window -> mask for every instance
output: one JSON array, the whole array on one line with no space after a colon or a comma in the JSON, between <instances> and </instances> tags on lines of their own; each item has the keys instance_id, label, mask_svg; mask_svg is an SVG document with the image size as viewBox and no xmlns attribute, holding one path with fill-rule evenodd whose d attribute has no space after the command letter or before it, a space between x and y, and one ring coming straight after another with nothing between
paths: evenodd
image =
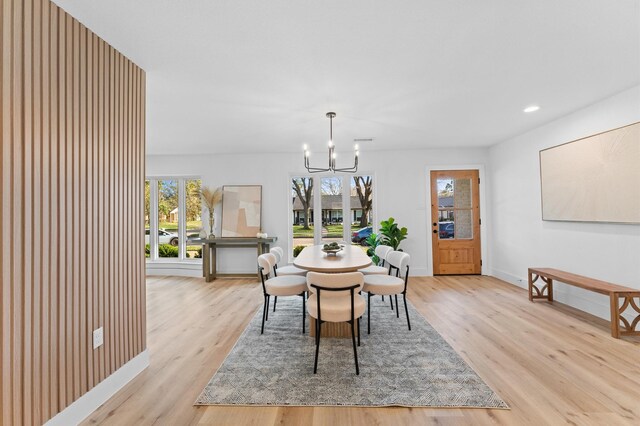
<instances>
[{"instance_id":1,"label":"window","mask_svg":"<svg viewBox=\"0 0 640 426\"><path fill-rule=\"evenodd\" d=\"M321 177L321 210L322 222L321 239L322 243L336 242L340 242L344 240L343 208L343 177Z\"/></svg>"},{"instance_id":2,"label":"window","mask_svg":"<svg viewBox=\"0 0 640 426\"><path fill-rule=\"evenodd\" d=\"M189 179L185 181L185 191L186 197L185 201L186 209L186 249L187 257L192 258L201 258L201 244L195 242L199 237L200 232L202 229L202 206L200 194L201 183L201 179Z\"/></svg>"},{"instance_id":3,"label":"window","mask_svg":"<svg viewBox=\"0 0 640 426\"><path fill-rule=\"evenodd\" d=\"M310 176L291 176L291 202L290 206L291 228L290 241L294 256L304 247L309 245L326 243L334 241L361 245L366 250L366 239L374 230L374 196L373 175L365 174L356 176L350 175L321 174Z\"/></svg>"},{"instance_id":4,"label":"window","mask_svg":"<svg viewBox=\"0 0 640 426\"><path fill-rule=\"evenodd\" d=\"M291 194L292 200L292 207L291 211L292 219L292 248L294 251L302 249L298 248L314 244L314 233L313 186L314 180L310 177L293 177L292 182Z\"/></svg>"},{"instance_id":5,"label":"window","mask_svg":"<svg viewBox=\"0 0 640 426\"><path fill-rule=\"evenodd\" d=\"M353 231L351 240L352 244L359 244L365 246L367 245L367 239L373 232L373 176L355 176L351 178L350 192L351 194L350 200L351 208L351 218Z\"/></svg>"},{"instance_id":6,"label":"window","mask_svg":"<svg viewBox=\"0 0 640 426\"><path fill-rule=\"evenodd\" d=\"M144 205L144 212L145 236L145 257L148 258L150 257L150 238L149 240L150 232L150 220L151 216L150 201L150 180L145 180L144 192L145 196Z\"/></svg>"},{"instance_id":7,"label":"window","mask_svg":"<svg viewBox=\"0 0 640 426\"><path fill-rule=\"evenodd\" d=\"M202 227L201 215L202 209L199 193L201 182L200 178L149 178L145 183L145 255L150 261L167 258L175 260L195 259L201 257L201 248L197 241Z\"/></svg>"}]
</instances>

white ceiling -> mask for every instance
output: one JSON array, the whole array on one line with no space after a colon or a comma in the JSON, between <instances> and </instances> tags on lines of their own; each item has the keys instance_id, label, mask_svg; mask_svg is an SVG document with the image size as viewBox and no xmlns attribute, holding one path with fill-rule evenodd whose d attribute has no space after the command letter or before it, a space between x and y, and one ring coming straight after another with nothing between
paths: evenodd
<instances>
[{"instance_id":1,"label":"white ceiling","mask_svg":"<svg viewBox=\"0 0 640 426\"><path fill-rule=\"evenodd\" d=\"M147 71L147 151L151 154L300 151L303 143L309 143L315 151L324 149L328 136L327 111L335 111L334 138L339 149L351 149L354 138L375 138L373 142L362 144L364 149L489 146L640 83L640 2L636 0L416 0L396 2L385 0L216 0L54 0L58 4ZM540 104L540 111L525 115L521 109L531 104Z\"/></svg>"}]
</instances>

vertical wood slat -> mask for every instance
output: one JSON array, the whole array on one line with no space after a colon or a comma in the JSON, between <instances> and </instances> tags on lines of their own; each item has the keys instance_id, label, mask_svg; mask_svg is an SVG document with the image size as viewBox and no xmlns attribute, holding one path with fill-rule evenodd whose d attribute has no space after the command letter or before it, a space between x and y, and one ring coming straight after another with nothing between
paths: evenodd
<instances>
[{"instance_id":1,"label":"vertical wood slat","mask_svg":"<svg viewBox=\"0 0 640 426\"><path fill-rule=\"evenodd\" d=\"M11 241L0 249L0 329L2 333L0 344L0 426L17 424L32 425L44 423L146 348L143 226L145 93L145 72L48 0L0 0L0 40L2 63L0 67L0 134L3 142L0 148L1 230L4 241ZM106 343L95 351L92 347L92 330L103 325Z\"/></svg>"},{"instance_id":2,"label":"vertical wood slat","mask_svg":"<svg viewBox=\"0 0 640 426\"><path fill-rule=\"evenodd\" d=\"M50 383L48 391L49 395L49 407L48 418L60 411L58 402L59 374L58 365L60 343L58 337L57 326L59 322L58 290L59 284L59 250L51 250L52 246L58 248L58 212L59 164L58 160L59 132L59 114L58 101L59 93L58 74L60 58L59 51L59 41L60 41L58 8L51 5L48 0L44 0L49 6L50 12L50 23L49 42L50 46L49 65L50 110L48 119L50 140L49 144L50 176L48 189L49 195L49 212L48 216L49 230L49 299L50 303L49 332L50 349L49 376Z\"/></svg>"}]
</instances>

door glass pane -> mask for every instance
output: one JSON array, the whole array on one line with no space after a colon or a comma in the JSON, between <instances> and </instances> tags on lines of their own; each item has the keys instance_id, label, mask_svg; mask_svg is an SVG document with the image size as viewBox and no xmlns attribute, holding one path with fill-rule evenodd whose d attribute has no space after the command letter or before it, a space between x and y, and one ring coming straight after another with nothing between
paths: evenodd
<instances>
[{"instance_id":1,"label":"door glass pane","mask_svg":"<svg viewBox=\"0 0 640 426\"><path fill-rule=\"evenodd\" d=\"M373 180L372 176L355 176L350 179L351 185L350 199L351 243L361 245L366 249L367 245L367 238L372 234L373 230L372 224L373 220L372 216L373 196Z\"/></svg>"},{"instance_id":2,"label":"door glass pane","mask_svg":"<svg viewBox=\"0 0 640 426\"><path fill-rule=\"evenodd\" d=\"M454 208L465 208L470 209L472 205L471 179L456 179L454 183Z\"/></svg>"},{"instance_id":3,"label":"door glass pane","mask_svg":"<svg viewBox=\"0 0 640 426\"><path fill-rule=\"evenodd\" d=\"M158 180L158 221L159 225L158 236L158 255L160 258L171 257L178 257L178 196L178 186L176 180Z\"/></svg>"},{"instance_id":4,"label":"door glass pane","mask_svg":"<svg viewBox=\"0 0 640 426\"><path fill-rule=\"evenodd\" d=\"M473 217L472 210L468 209L460 209L455 211L456 212L455 229L455 233L454 238L459 239L473 239Z\"/></svg>"},{"instance_id":5,"label":"door glass pane","mask_svg":"<svg viewBox=\"0 0 640 426\"><path fill-rule=\"evenodd\" d=\"M320 179L321 183L321 204L322 226L322 243L333 242L339 242L343 241L343 226L342 179L339 177L326 177Z\"/></svg>"},{"instance_id":6,"label":"door glass pane","mask_svg":"<svg viewBox=\"0 0 640 426\"><path fill-rule=\"evenodd\" d=\"M313 204L313 178L309 177L292 178L291 196L293 201L292 206L292 215L293 255L296 256L306 246L314 244Z\"/></svg>"},{"instance_id":7,"label":"door glass pane","mask_svg":"<svg viewBox=\"0 0 640 426\"><path fill-rule=\"evenodd\" d=\"M455 183L453 179L449 178L438 178L437 182L438 200L438 212L439 232L438 234L440 239L453 239L455 235L454 215L454 199Z\"/></svg>"},{"instance_id":8,"label":"door glass pane","mask_svg":"<svg viewBox=\"0 0 640 426\"><path fill-rule=\"evenodd\" d=\"M453 208L454 184L454 180L450 178L440 178L437 180L438 200L438 205L439 209L446 208Z\"/></svg>"},{"instance_id":9,"label":"door glass pane","mask_svg":"<svg viewBox=\"0 0 640 426\"><path fill-rule=\"evenodd\" d=\"M202 226L202 208L201 199L199 191L201 187L201 179L188 179L185 181L186 213L186 258L201 258L202 248L198 240Z\"/></svg>"},{"instance_id":10,"label":"door glass pane","mask_svg":"<svg viewBox=\"0 0 640 426\"><path fill-rule=\"evenodd\" d=\"M144 189L144 214L145 236L145 257L148 258L150 257L150 213L150 184L149 180L145 180Z\"/></svg>"}]
</instances>

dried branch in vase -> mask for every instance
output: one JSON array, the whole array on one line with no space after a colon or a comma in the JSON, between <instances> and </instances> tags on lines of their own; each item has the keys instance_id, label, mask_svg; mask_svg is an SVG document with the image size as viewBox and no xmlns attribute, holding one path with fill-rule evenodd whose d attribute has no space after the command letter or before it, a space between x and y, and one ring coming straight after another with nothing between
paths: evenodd
<instances>
[{"instance_id":1,"label":"dried branch in vase","mask_svg":"<svg viewBox=\"0 0 640 426\"><path fill-rule=\"evenodd\" d=\"M209 211L213 211L216 205L219 204L222 199L222 192L221 188L217 188L214 190L208 187L203 186L200 190L200 195L203 202Z\"/></svg>"},{"instance_id":2,"label":"dried branch in vase","mask_svg":"<svg viewBox=\"0 0 640 426\"><path fill-rule=\"evenodd\" d=\"M214 230L215 226L214 209L217 204L219 204L222 199L222 192L221 188L216 188L214 191L210 188L203 186L200 190L200 195L203 203L207 208L209 212L209 238L215 238Z\"/></svg>"}]
</instances>

